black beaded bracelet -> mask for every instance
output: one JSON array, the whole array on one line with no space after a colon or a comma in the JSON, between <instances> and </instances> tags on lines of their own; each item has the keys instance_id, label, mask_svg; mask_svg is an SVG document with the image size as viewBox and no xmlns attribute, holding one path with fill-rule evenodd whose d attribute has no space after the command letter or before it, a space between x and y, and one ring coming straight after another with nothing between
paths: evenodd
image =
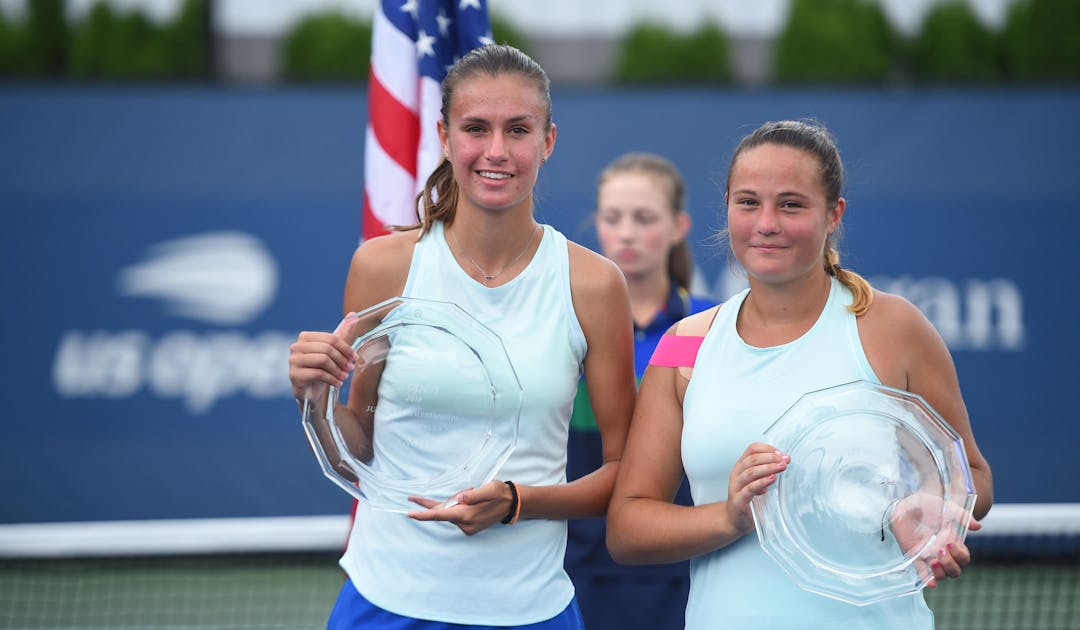
<instances>
[{"instance_id":1,"label":"black beaded bracelet","mask_svg":"<svg viewBox=\"0 0 1080 630\"><path fill-rule=\"evenodd\" d=\"M512 499L509 511L505 518L500 521L502 524L511 525L517 522L521 506L519 494L515 484L511 481L505 481L504 483L510 488Z\"/></svg>"}]
</instances>

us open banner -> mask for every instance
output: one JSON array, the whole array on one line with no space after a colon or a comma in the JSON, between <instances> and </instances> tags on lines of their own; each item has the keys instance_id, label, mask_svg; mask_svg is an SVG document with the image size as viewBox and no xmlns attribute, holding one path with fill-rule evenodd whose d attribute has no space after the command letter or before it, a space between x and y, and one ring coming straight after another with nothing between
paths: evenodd
<instances>
[{"instance_id":1,"label":"us open banner","mask_svg":"<svg viewBox=\"0 0 1080 630\"><path fill-rule=\"evenodd\" d=\"M349 497L322 477L301 430L287 380L287 347L301 328L330 328L340 319L342 285L359 230L365 133L362 90L267 90L7 87L0 89L0 205L3 209L4 408L0 418L0 523L347 514ZM976 435L994 470L999 503L1080 502L1070 465L1080 432L1073 392L1080 344L1076 271L1080 254L1070 241L1080 230L1074 151L1080 143L1080 127L1064 124L1080 107L1076 91L880 93L675 91L670 93L555 90L553 107L559 143L540 177L537 216L586 246L596 246L591 223L596 173L624 150L649 150L669 156L685 172L695 226L691 238L704 290L723 298L740 285L711 237L721 225L723 177L737 139L767 119L814 117L835 131L847 166L844 264L919 305L953 350Z\"/></svg>"}]
</instances>

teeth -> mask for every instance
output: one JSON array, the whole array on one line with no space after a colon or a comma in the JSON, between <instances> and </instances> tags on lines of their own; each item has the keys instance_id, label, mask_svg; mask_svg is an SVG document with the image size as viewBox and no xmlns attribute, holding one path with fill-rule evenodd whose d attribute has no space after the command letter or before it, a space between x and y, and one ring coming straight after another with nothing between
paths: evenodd
<instances>
[{"instance_id":1,"label":"teeth","mask_svg":"<svg viewBox=\"0 0 1080 630\"><path fill-rule=\"evenodd\" d=\"M479 175L486 178L499 179L506 179L510 178L510 174L487 171L478 171Z\"/></svg>"}]
</instances>

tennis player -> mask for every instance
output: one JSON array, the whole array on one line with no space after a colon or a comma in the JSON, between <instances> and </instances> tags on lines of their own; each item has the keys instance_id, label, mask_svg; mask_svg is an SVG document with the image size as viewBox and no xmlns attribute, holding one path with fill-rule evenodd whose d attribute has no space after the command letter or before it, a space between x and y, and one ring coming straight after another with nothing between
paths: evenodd
<instances>
[{"instance_id":1,"label":"tennis player","mask_svg":"<svg viewBox=\"0 0 1080 630\"><path fill-rule=\"evenodd\" d=\"M523 387L524 399L516 447L496 480L477 488L462 488L451 508L428 498L417 498L417 510L408 515L372 510L361 501L342 565L349 577L327 622L329 628L526 628L538 630L582 629L583 625L571 581L563 567L568 519L602 515L609 501L635 397L630 317L625 280L612 261L574 243L534 218L534 188L541 165L551 156L556 140L547 75L532 59L510 46L488 45L466 55L451 68L443 82L442 117L438 129L445 157L425 185L415 226L362 243L353 258L345 290L345 311L357 311L398 295L454 302L500 335ZM340 384L355 364L353 350L338 336L320 332L302 332L290 352L290 377L297 397L314 385ZM594 472L569 484L565 479L567 433L573 399L582 369L592 397L605 457ZM456 375L450 367L433 363L407 380L445 395L429 397L425 414L454 414ZM432 434L431 440L456 440L452 424L447 431ZM397 458L416 457L407 449L391 454ZM405 392L380 392L380 396L409 395Z\"/></svg>"},{"instance_id":2,"label":"tennis player","mask_svg":"<svg viewBox=\"0 0 1080 630\"><path fill-rule=\"evenodd\" d=\"M763 493L789 465L789 456L759 441L764 430L804 393L857 380L866 380L920 394L947 420L963 440L978 496L973 515L981 519L990 509L993 494L990 468L976 445L949 350L931 324L909 301L874 290L862 277L842 267L835 243L846 207L841 159L830 133L818 124L798 121L768 122L740 141L726 179L727 235L734 256L747 272L750 287L719 306L682 320L661 341L642 382L626 452L609 512L608 545L616 561L631 563L671 562L691 558L691 586L686 613L686 628L932 629L933 617L920 592L860 607L801 590L760 547L753 532L750 498ZM971 557L965 545L958 543L941 549L930 567L934 581L959 575ZM690 481L695 507L682 507L670 503L684 472Z\"/></svg>"}]
</instances>

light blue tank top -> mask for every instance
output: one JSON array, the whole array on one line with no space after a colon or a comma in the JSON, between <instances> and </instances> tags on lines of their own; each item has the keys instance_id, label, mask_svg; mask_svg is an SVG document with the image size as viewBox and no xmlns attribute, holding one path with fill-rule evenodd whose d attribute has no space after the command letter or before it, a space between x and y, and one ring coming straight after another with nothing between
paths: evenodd
<instances>
[{"instance_id":1,"label":"light blue tank top","mask_svg":"<svg viewBox=\"0 0 1080 630\"><path fill-rule=\"evenodd\" d=\"M460 624L521 625L543 621L560 613L571 601L575 591L563 567L566 542L566 521L525 519L512 526L497 524L469 538L452 524L416 522L400 514L369 509L361 502L346 553L340 563L358 590L375 605L400 615ZM571 302L567 240L563 235L546 224L536 256L518 276L503 286L488 288L467 275L455 260L445 240L443 224L438 221L416 245L403 295L452 302L499 334L525 392L516 447L496 477L526 485L564 484L569 417L587 344ZM431 373L417 376L418 381L453 387L455 376L446 366L430 365ZM439 439L454 440L452 432L440 434Z\"/></svg>"},{"instance_id":2,"label":"light blue tank top","mask_svg":"<svg viewBox=\"0 0 1080 630\"><path fill-rule=\"evenodd\" d=\"M803 336L786 344L764 348L750 346L737 335L736 319L749 290L739 293L722 305L702 344L684 399L682 454L695 505L727 500L728 473L750 442L763 441L763 432L805 392L858 380L880 382L869 365L858 334L855 316L845 308L853 300L849 290L833 278L829 296L819 319ZM756 534L749 534L729 546L691 560L691 586L686 618L686 629L743 628L917 630L933 628L933 616L920 593L860 607L805 591L760 547Z\"/></svg>"}]
</instances>

